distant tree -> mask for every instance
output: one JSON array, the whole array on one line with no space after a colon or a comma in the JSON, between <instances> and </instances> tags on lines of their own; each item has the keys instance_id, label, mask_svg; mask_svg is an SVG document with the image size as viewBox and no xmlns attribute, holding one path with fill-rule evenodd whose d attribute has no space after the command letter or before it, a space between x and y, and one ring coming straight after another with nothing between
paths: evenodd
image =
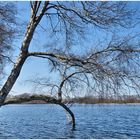
<instances>
[{"instance_id":1,"label":"distant tree","mask_svg":"<svg viewBox=\"0 0 140 140\"><path fill-rule=\"evenodd\" d=\"M16 27L17 23L16 22L16 17L17 11L16 7L14 3L6 2L0 2L0 76L3 77L3 72L4 72L3 70L6 62L12 62L11 58L11 54L10 53L12 50L12 46L13 38L14 40L16 33L17 35Z\"/></svg>"},{"instance_id":2,"label":"distant tree","mask_svg":"<svg viewBox=\"0 0 140 140\"><path fill-rule=\"evenodd\" d=\"M12 88L16 81L25 62L28 57L38 57L43 58L51 62L52 66L52 70L59 71L63 73L62 80L58 88L58 100L53 99L54 103L61 105L65 109L74 117L69 108L61 102L62 100L62 88L67 82L70 78L74 78L75 75L78 75L77 80L80 81L79 77L86 77L91 84L94 90L101 93L118 94L120 91L131 88L132 89L139 89L139 56L140 51L138 38L139 34L133 36L127 35L126 38L123 34L119 37L114 35L110 41L106 40L106 42L100 43L97 47L93 46L89 53L79 54L75 52L71 51L71 44L76 43L76 40L79 35L82 35L90 29L95 28L99 30L108 31L112 29L112 27L114 31L118 26L124 28L129 29L135 25L137 20L134 15L134 11L128 5L127 7L128 2L93 2L89 1L83 2L59 2L45 1L43 2L39 1L30 2L31 10L31 15L22 44L20 53L7 80L1 89L0 93L1 97L1 105L2 105L6 97ZM50 50L47 46L43 52L29 52L29 47L36 29L39 25L45 30L53 31L53 34L58 34L64 37L66 44L60 48L56 48L52 46ZM44 26L40 25L43 17L46 17L47 21L46 25L50 25L49 29ZM68 68L70 67L66 73L65 68ZM73 121L73 126L75 126L75 121ZM66 74L62 72L65 70ZM50 40L53 39L51 36ZM73 82L69 82L70 84ZM52 103L52 99L50 102Z\"/></svg>"}]
</instances>

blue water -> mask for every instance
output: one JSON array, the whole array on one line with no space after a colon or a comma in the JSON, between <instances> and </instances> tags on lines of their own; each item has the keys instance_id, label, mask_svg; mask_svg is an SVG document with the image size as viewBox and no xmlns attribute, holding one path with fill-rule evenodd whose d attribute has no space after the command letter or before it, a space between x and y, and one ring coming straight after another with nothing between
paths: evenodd
<instances>
[{"instance_id":1,"label":"blue water","mask_svg":"<svg viewBox=\"0 0 140 140\"><path fill-rule=\"evenodd\" d=\"M67 118L64 109L56 105L42 105L10 105L4 106L0 108L0 139L13 138L13 139L20 138L27 138L25 139L32 138L36 139L51 138L79 138L83 139L91 138L95 139L104 138L140 138L140 105L83 105L75 105L71 108L75 115L76 119L76 126L75 130L73 130Z\"/></svg>"}]
</instances>

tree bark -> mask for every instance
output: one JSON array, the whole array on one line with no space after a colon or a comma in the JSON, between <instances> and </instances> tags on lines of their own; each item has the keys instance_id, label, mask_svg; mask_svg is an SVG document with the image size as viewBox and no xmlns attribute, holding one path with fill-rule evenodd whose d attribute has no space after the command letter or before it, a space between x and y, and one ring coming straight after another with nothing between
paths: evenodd
<instances>
[{"instance_id":1,"label":"tree bark","mask_svg":"<svg viewBox=\"0 0 140 140\"><path fill-rule=\"evenodd\" d=\"M21 51L18 58L17 57L17 62L14 64L13 69L12 69L10 74L2 88L1 87L0 94L0 105L2 105L5 99L12 88L18 77L21 71L23 65L28 56L28 49L34 33L36 26L32 18L31 18L28 26L27 27L26 33L24 39L24 40L21 47Z\"/></svg>"},{"instance_id":2,"label":"tree bark","mask_svg":"<svg viewBox=\"0 0 140 140\"><path fill-rule=\"evenodd\" d=\"M74 130L75 126L75 117L73 113L66 105L61 102L57 102L59 103L55 103L53 104L57 104L64 108L70 115L72 120L72 126Z\"/></svg>"},{"instance_id":3,"label":"tree bark","mask_svg":"<svg viewBox=\"0 0 140 140\"><path fill-rule=\"evenodd\" d=\"M7 80L3 86L0 92L0 104L1 106L4 101L6 97L12 88L18 77L20 73L22 67L27 57L27 56L22 53L21 53L17 61L12 70L10 75L9 76Z\"/></svg>"},{"instance_id":4,"label":"tree bark","mask_svg":"<svg viewBox=\"0 0 140 140\"><path fill-rule=\"evenodd\" d=\"M34 34L34 32L37 26L41 20L43 16L47 9L47 7L49 3L49 1L44 2L44 4L41 10L39 15L37 17L37 13L39 9L40 5L37 1L33 4L38 4L38 9L36 6L32 9L31 7L31 14L29 23L27 27L27 28L23 42L22 41L21 51L18 58L17 57L17 61L14 66L8 78L0 91L0 106L2 105L6 97L12 88L18 77L21 71L23 65L25 61L29 55L28 52L29 46Z\"/></svg>"}]
</instances>

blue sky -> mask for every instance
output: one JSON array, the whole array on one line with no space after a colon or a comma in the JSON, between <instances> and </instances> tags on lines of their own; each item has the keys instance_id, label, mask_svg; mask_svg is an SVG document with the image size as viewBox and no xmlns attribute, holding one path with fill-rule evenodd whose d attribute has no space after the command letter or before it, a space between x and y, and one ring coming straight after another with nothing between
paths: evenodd
<instances>
[{"instance_id":1,"label":"blue sky","mask_svg":"<svg viewBox=\"0 0 140 140\"><path fill-rule=\"evenodd\" d=\"M32 92L33 90L32 84L26 81L27 80L31 79L37 75L47 77L49 77L49 71L48 66L45 60L43 60L39 58L28 58L25 63L23 67L19 77L11 91L10 94L19 94L27 92ZM37 50L41 51L41 47L43 51L43 47L47 42L46 38L48 37L46 32L43 32L41 29L38 29L37 29L36 33L33 38L33 41L31 42L30 49L29 48L30 52L32 49L33 51ZM29 18L30 14L30 7L29 2L16 2L18 5L18 11L20 11L18 14L18 20L22 23L23 23L25 29L24 30L26 29L24 24L28 23ZM14 57L16 60L16 57L19 53L20 49L18 48L21 46L22 40L24 36L24 35L20 37L22 39L17 40L14 44L15 49L14 54L15 57ZM79 52L77 53L81 53L84 51L80 48L79 50L78 44L76 48L75 46L75 51ZM12 67L13 66L7 66L6 69L7 73L9 73ZM88 50L88 46L84 47L84 41L82 44L84 49ZM43 22L42 20L42 24L44 24L46 23L45 19ZM92 37L90 37L88 41L88 42L92 40ZM57 73L56 75L50 75L53 77L57 77ZM96 35L98 34L96 33L95 33ZM40 30L41 30L41 34L40 31ZM59 41L58 43L60 43ZM86 42L85 44L87 44Z\"/></svg>"},{"instance_id":2,"label":"blue sky","mask_svg":"<svg viewBox=\"0 0 140 140\"><path fill-rule=\"evenodd\" d=\"M27 92L33 92L33 89L32 84L26 81L28 80L39 75L42 76L47 77L52 76L54 79L57 78L57 72L56 75L52 74L50 75L49 69L48 68L48 64L44 60L37 58L28 58L22 69L21 73L13 88L10 94L19 94ZM75 47L74 51L79 52L77 53L82 53L87 50L91 50L89 49L92 48L92 45L95 45L98 40L98 39L103 40L105 40L104 36L107 35L102 31L98 32L97 30L89 28L91 29L89 34L93 34L92 35L88 35L88 39L79 43L80 44L76 44ZM38 27L35 34L30 46L30 51L35 51L37 50L42 51L45 44L49 42L51 45L51 41L48 35L48 34L50 31L48 29L48 32L44 32L40 27ZM18 14L18 19L22 24L23 22L23 26L25 29L25 25L24 24L28 23L29 18L30 14L30 7L29 2L16 2L18 6L18 11L20 11ZM20 39L14 42L14 46L15 50L14 54L14 58L15 60L19 52L19 49L21 45L24 35L20 37ZM12 67L12 65L10 65L6 67L7 74L9 73ZM140 5L138 2L132 4L133 7L138 8ZM124 34L126 30L125 29L121 29L119 32L122 34ZM44 18L41 23L44 26L46 24L46 20ZM132 29L131 28L131 32L133 31L137 31L139 30L139 26L136 27L138 28ZM60 44L58 45L62 44L56 40L55 39L57 45ZM64 35L60 36L57 37L62 39ZM107 38L111 37L110 36L110 33L109 33ZM82 44L83 48L80 47L78 46Z\"/></svg>"}]
</instances>

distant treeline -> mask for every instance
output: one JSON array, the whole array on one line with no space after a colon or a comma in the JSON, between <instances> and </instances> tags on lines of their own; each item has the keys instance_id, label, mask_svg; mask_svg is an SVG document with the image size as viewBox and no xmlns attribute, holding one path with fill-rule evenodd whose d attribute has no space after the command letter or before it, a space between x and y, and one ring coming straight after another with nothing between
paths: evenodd
<instances>
[{"instance_id":1,"label":"distant treeline","mask_svg":"<svg viewBox=\"0 0 140 140\"><path fill-rule=\"evenodd\" d=\"M121 103L119 104L126 103L140 103L140 97L138 96L134 96L130 95L132 96L124 96L117 98L112 98L114 97L109 98L101 97L102 98L98 97L88 96L83 97L79 97L73 98L69 100L65 100L65 102L70 102L77 103L82 104L80 103L89 104L93 104L108 103Z\"/></svg>"},{"instance_id":2,"label":"distant treeline","mask_svg":"<svg viewBox=\"0 0 140 140\"><path fill-rule=\"evenodd\" d=\"M94 96L96 97L91 96L79 97L72 98L68 99L65 99L61 102L68 103L77 103L82 104L80 103L89 104L93 104L110 103L120 103L118 104L127 103L140 103L140 97L135 95L122 95L124 96L120 96L116 98L112 97L98 97ZM20 104L21 103L38 104L45 104L48 102L44 102L43 98L49 99L53 98L45 95L40 95L36 94L36 95L31 94L33 95L26 93L23 94L15 96L11 96L7 97L6 102L12 103L16 103ZM35 100L30 100L33 98ZM25 103L24 101L25 99ZM20 102L21 101L23 102Z\"/></svg>"}]
</instances>

